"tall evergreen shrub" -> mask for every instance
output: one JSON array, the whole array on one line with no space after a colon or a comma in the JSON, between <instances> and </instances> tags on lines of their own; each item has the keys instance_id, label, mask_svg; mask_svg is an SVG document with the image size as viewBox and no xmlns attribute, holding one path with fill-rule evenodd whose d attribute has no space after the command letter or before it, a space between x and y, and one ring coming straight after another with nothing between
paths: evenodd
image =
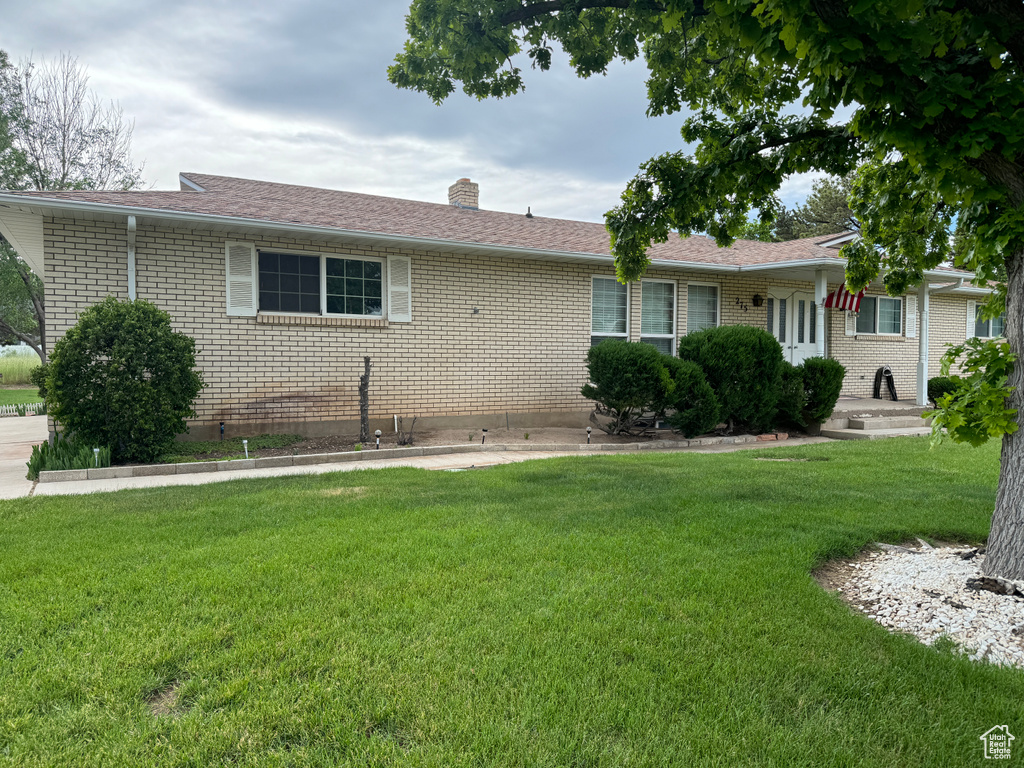
<instances>
[{"instance_id":1,"label":"tall evergreen shrub","mask_svg":"<svg viewBox=\"0 0 1024 768\"><path fill-rule=\"evenodd\" d=\"M821 357L813 357L805 360L802 365L806 401L804 406L806 423L820 424L827 420L832 413L840 394L846 370L844 366L835 360Z\"/></svg>"},{"instance_id":2,"label":"tall evergreen shrub","mask_svg":"<svg viewBox=\"0 0 1024 768\"><path fill-rule=\"evenodd\" d=\"M587 362L589 382L580 389L583 396L596 402L595 412L610 419L600 427L610 434L634 434L645 429L636 422L645 414L657 412L667 400L674 388L674 384L663 362L663 354L650 344L609 339L588 350Z\"/></svg>"},{"instance_id":3,"label":"tall evergreen shrub","mask_svg":"<svg viewBox=\"0 0 1024 768\"><path fill-rule=\"evenodd\" d=\"M778 403L778 426L789 425L806 426L806 421L804 413L806 398L804 385L803 366L795 366L784 360L781 369L780 395Z\"/></svg>"},{"instance_id":4,"label":"tall evergreen shrub","mask_svg":"<svg viewBox=\"0 0 1024 768\"><path fill-rule=\"evenodd\" d=\"M702 368L721 406L720 418L728 423L731 430L762 432L772 429L775 424L781 387L782 350L777 340L766 330L749 326L721 326L689 334L680 340L679 357L697 364Z\"/></svg>"},{"instance_id":5,"label":"tall evergreen shrub","mask_svg":"<svg viewBox=\"0 0 1024 768\"><path fill-rule=\"evenodd\" d=\"M713 430L719 422L720 407L716 396L700 366L691 361L686 361L666 355L662 359L675 386L667 400L663 412L667 411L669 424L689 439Z\"/></svg>"}]
</instances>

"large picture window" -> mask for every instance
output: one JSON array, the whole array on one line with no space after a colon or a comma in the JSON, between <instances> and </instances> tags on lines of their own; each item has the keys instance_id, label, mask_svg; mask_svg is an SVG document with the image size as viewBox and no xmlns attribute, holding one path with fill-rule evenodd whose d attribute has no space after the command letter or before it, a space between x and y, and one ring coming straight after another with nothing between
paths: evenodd
<instances>
[{"instance_id":1,"label":"large picture window","mask_svg":"<svg viewBox=\"0 0 1024 768\"><path fill-rule=\"evenodd\" d=\"M687 333L718 326L720 322L719 305L719 287L715 285L696 283L690 283L687 288Z\"/></svg>"},{"instance_id":2,"label":"large picture window","mask_svg":"<svg viewBox=\"0 0 1024 768\"><path fill-rule=\"evenodd\" d=\"M308 255L273 252L258 252L259 283L259 311L274 312L382 317L383 313L383 267L381 261L320 255Z\"/></svg>"},{"instance_id":3,"label":"large picture window","mask_svg":"<svg viewBox=\"0 0 1024 768\"><path fill-rule=\"evenodd\" d=\"M675 354L675 293L676 285L674 281L643 280L641 286L641 341L653 345L663 353L671 355Z\"/></svg>"},{"instance_id":4,"label":"large picture window","mask_svg":"<svg viewBox=\"0 0 1024 768\"><path fill-rule=\"evenodd\" d=\"M592 283L591 347L609 338L628 339L628 287L620 283L614 278L594 277Z\"/></svg>"},{"instance_id":5,"label":"large picture window","mask_svg":"<svg viewBox=\"0 0 1024 768\"><path fill-rule=\"evenodd\" d=\"M856 322L856 334L865 334L901 335L902 331L902 323L903 303L901 298L895 298L866 296L862 299Z\"/></svg>"}]
</instances>

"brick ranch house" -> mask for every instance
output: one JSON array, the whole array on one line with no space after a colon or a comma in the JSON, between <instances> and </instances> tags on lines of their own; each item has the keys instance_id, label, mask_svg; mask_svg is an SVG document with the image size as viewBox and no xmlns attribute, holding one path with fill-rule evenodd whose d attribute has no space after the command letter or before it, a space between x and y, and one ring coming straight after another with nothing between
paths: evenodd
<instances>
[{"instance_id":1,"label":"brick ranch house","mask_svg":"<svg viewBox=\"0 0 1024 768\"><path fill-rule=\"evenodd\" d=\"M282 431L312 435L354 430L358 417L357 387L364 354L373 358L370 408L376 428L390 428L395 416L420 416L420 425L458 427L584 425L591 405L578 393L586 378L585 355L592 343L608 337L650 342L669 352L688 331L720 324L748 324L771 330L794 364L811 355L833 356L847 367L844 395L870 396L877 367L891 365L900 399L924 404L927 377L936 375L944 347L972 335L999 335L999 323L976 323L975 306L988 292L966 284L967 273L936 270L914 294L889 298L878 284L869 287L858 315L823 307L824 298L843 281L845 263L837 249L852 235L817 237L776 244L741 241L724 250L705 237L675 238L651 248L652 266L642 281L627 286L616 283L607 230L602 224L480 210L477 185L463 178L449 188L449 205L190 173L181 175L179 191L0 193L0 231L45 281L49 340L59 339L85 308L108 295L147 299L170 313L176 328L195 338L205 382L190 435L211 438L225 421L229 434Z\"/></svg>"}]
</instances>

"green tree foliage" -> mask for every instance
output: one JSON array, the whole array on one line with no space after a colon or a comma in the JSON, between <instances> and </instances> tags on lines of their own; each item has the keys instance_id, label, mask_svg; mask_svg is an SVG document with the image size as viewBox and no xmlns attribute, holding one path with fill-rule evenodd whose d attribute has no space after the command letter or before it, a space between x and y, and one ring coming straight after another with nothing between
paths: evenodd
<instances>
[{"instance_id":1,"label":"green tree foliage","mask_svg":"<svg viewBox=\"0 0 1024 768\"><path fill-rule=\"evenodd\" d=\"M195 368L195 344L192 338L172 330L170 316L145 300L122 302L110 297L82 312L78 322L55 344L46 375L47 404L51 414L70 438L79 443L110 447L115 462L154 460L164 452L177 434L188 431L184 419L194 416L193 404L204 383Z\"/></svg>"},{"instance_id":2,"label":"green tree foliage","mask_svg":"<svg viewBox=\"0 0 1024 768\"><path fill-rule=\"evenodd\" d=\"M777 340L764 329L740 325L715 327L689 334L681 339L679 346L679 358L697 363L702 369L721 406L720 418L728 423L731 431L740 430L756 432L766 432L775 426L781 390L783 358L782 350Z\"/></svg>"},{"instance_id":3,"label":"green tree foliage","mask_svg":"<svg viewBox=\"0 0 1024 768\"><path fill-rule=\"evenodd\" d=\"M23 342L30 346L43 358L43 343L40 319L43 308L43 283L5 240L0 236L0 344L11 344Z\"/></svg>"},{"instance_id":4,"label":"green tree foliage","mask_svg":"<svg viewBox=\"0 0 1024 768\"><path fill-rule=\"evenodd\" d=\"M932 382L936 382L935 390L936 410L924 414L932 417L932 442L937 445L944 438L943 430L953 440L979 446L992 437L1015 433L1018 428L1016 418L1017 408L1007 406L1006 400L1008 381L1016 356L1009 350L1007 342L972 338L963 345L950 347L943 356L940 369L948 384L944 384L936 379L929 382L929 395L933 390ZM962 355L961 375L951 375L950 370Z\"/></svg>"},{"instance_id":5,"label":"green tree foliage","mask_svg":"<svg viewBox=\"0 0 1024 768\"><path fill-rule=\"evenodd\" d=\"M131 157L131 140L133 127L116 104L103 105L89 90L87 72L68 55L37 66L27 62L19 68L11 64L6 53L0 50L0 190L132 189L141 186L141 167L135 165ZM0 236L0 340L17 339L31 345L45 362L46 354L45 302L42 282Z\"/></svg>"},{"instance_id":6,"label":"green tree foliage","mask_svg":"<svg viewBox=\"0 0 1024 768\"><path fill-rule=\"evenodd\" d=\"M21 84L18 71L10 62L7 53L0 50L0 189L22 189L27 185L28 165L24 149L17 144L16 137L24 130L25 118Z\"/></svg>"},{"instance_id":7,"label":"green tree foliage","mask_svg":"<svg viewBox=\"0 0 1024 768\"><path fill-rule=\"evenodd\" d=\"M859 231L859 223L853 215L848 202L853 178L851 174L844 177L825 177L814 182L810 193L804 203L790 210L780 206L772 219L770 210L767 217L760 217L747 223L736 236L741 239L749 239L767 242L779 242L806 237Z\"/></svg>"},{"instance_id":8,"label":"green tree foliage","mask_svg":"<svg viewBox=\"0 0 1024 768\"><path fill-rule=\"evenodd\" d=\"M888 292L898 295L950 257L953 221L962 229L963 245L956 264L974 270L980 282L996 278L1001 264L1007 272L1006 352L1020 355L1024 322L1024 6L1017 0L642 0L413 0L407 22L408 40L388 74L395 85L421 90L440 103L458 84L475 97L509 96L523 90L522 53L541 71L551 67L553 46L562 46L578 76L603 73L614 60L644 57L648 67L648 113L656 116L688 110L680 133L695 149L667 153L646 162L623 193L620 205L605 215L620 279L635 281L649 266L648 247L676 234L706 232L725 246L746 228L750 211L775 211L777 190L789 175L812 171L843 177L856 170L849 207L863 237L844 246L848 287L858 290L883 272ZM1024 577L1024 450L1011 433L1004 436L1003 469L986 566L994 574ZM1024 371L1013 368L1007 381L1012 409L1020 406Z\"/></svg>"}]
</instances>

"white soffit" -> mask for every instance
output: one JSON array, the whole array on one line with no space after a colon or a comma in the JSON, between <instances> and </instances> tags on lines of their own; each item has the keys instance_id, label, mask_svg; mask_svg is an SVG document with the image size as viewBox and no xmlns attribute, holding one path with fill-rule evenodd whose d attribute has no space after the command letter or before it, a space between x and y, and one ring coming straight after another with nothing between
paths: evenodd
<instances>
[{"instance_id":1,"label":"white soffit","mask_svg":"<svg viewBox=\"0 0 1024 768\"><path fill-rule=\"evenodd\" d=\"M9 242L37 276L42 278L44 274L43 239L43 215L23 212L0 206L0 233Z\"/></svg>"}]
</instances>

